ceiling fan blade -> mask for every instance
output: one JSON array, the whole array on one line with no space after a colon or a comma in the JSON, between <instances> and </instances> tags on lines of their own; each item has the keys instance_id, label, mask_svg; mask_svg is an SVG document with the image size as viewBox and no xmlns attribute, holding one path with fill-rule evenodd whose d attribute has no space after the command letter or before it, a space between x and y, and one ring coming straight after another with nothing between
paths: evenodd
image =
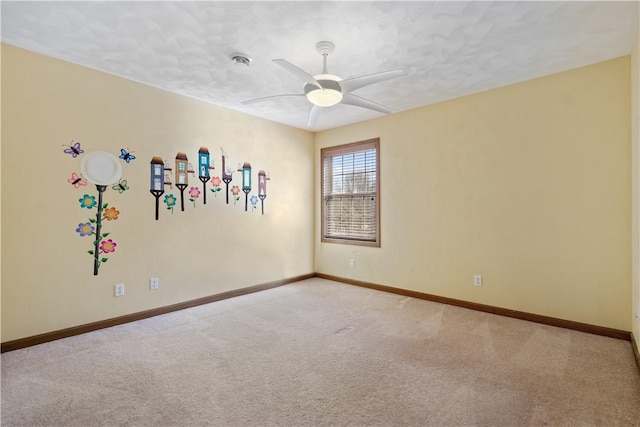
<instances>
[{"instance_id":1,"label":"ceiling fan blade","mask_svg":"<svg viewBox=\"0 0 640 427\"><path fill-rule=\"evenodd\" d=\"M343 92L350 92L359 88L384 81L408 75L403 69L397 69L399 70L394 70L383 72L360 76L343 80L339 82Z\"/></svg>"},{"instance_id":2,"label":"ceiling fan blade","mask_svg":"<svg viewBox=\"0 0 640 427\"><path fill-rule=\"evenodd\" d=\"M306 126L310 126L314 125L321 111L321 107L314 105L313 105L310 111L308 121Z\"/></svg>"},{"instance_id":3,"label":"ceiling fan blade","mask_svg":"<svg viewBox=\"0 0 640 427\"><path fill-rule=\"evenodd\" d=\"M248 104L269 100L275 98L285 97L300 96L305 96L305 94L282 94L278 95L274 95L263 97L251 99L243 101L240 102L243 104Z\"/></svg>"},{"instance_id":4,"label":"ceiling fan blade","mask_svg":"<svg viewBox=\"0 0 640 427\"><path fill-rule=\"evenodd\" d=\"M273 61L295 75L302 80L321 89L323 88L315 78L305 71L291 63L283 59L274 59Z\"/></svg>"},{"instance_id":5,"label":"ceiling fan blade","mask_svg":"<svg viewBox=\"0 0 640 427\"><path fill-rule=\"evenodd\" d=\"M350 93L344 93L341 103L356 106L365 108L377 111L386 114L390 114L392 111L382 105Z\"/></svg>"}]
</instances>

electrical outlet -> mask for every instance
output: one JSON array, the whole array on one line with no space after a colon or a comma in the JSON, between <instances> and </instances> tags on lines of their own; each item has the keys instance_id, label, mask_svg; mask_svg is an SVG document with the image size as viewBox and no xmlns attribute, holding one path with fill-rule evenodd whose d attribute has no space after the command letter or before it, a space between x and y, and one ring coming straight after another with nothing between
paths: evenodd
<instances>
[{"instance_id":1,"label":"electrical outlet","mask_svg":"<svg viewBox=\"0 0 640 427\"><path fill-rule=\"evenodd\" d=\"M120 283L115 285L115 297L124 296L125 292L125 285L124 283Z\"/></svg>"},{"instance_id":2,"label":"electrical outlet","mask_svg":"<svg viewBox=\"0 0 640 427\"><path fill-rule=\"evenodd\" d=\"M349 261L349 266L350 268L354 268L355 266L355 259L353 258L352 257Z\"/></svg>"},{"instance_id":3,"label":"electrical outlet","mask_svg":"<svg viewBox=\"0 0 640 427\"><path fill-rule=\"evenodd\" d=\"M150 278L150 289L153 290L157 290L159 287L159 279L157 278Z\"/></svg>"},{"instance_id":4,"label":"electrical outlet","mask_svg":"<svg viewBox=\"0 0 640 427\"><path fill-rule=\"evenodd\" d=\"M481 285L482 287L482 276L480 275L474 275L474 286L480 287Z\"/></svg>"}]
</instances>

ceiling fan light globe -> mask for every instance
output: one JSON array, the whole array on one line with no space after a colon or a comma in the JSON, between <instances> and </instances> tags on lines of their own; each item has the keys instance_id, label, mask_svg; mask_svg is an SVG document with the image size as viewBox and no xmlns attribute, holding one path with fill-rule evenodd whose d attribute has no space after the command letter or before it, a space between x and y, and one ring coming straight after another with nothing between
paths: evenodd
<instances>
[{"instance_id":1,"label":"ceiling fan light globe","mask_svg":"<svg viewBox=\"0 0 640 427\"><path fill-rule=\"evenodd\" d=\"M338 82L342 80L340 77L330 74L318 74L313 77L323 86L323 89L315 88L311 86L306 86L305 91L308 100L314 105L322 107L327 107L335 105L341 102L343 96L341 92L339 84L332 82Z\"/></svg>"},{"instance_id":2,"label":"ceiling fan light globe","mask_svg":"<svg viewBox=\"0 0 640 427\"><path fill-rule=\"evenodd\" d=\"M313 104L322 107L327 107L332 106L338 104L342 100L343 96L341 92L336 90L330 89L316 89L311 91L306 94L308 100Z\"/></svg>"}]
</instances>

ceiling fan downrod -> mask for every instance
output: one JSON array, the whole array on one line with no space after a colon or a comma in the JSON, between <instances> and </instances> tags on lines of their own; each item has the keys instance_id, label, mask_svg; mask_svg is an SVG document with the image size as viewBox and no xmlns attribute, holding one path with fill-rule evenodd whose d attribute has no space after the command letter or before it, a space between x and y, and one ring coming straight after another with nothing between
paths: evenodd
<instances>
[{"instance_id":1,"label":"ceiling fan downrod","mask_svg":"<svg viewBox=\"0 0 640 427\"><path fill-rule=\"evenodd\" d=\"M335 44L329 41L321 41L315 44L316 49L323 57L323 67L322 74L328 74L327 65L327 56L335 50Z\"/></svg>"}]
</instances>

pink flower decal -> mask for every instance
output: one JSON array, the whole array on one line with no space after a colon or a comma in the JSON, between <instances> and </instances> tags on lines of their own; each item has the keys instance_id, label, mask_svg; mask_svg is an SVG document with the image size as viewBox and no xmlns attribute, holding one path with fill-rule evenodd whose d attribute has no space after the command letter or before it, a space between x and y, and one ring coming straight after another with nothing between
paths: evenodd
<instances>
[{"instance_id":1,"label":"pink flower decal","mask_svg":"<svg viewBox=\"0 0 640 427\"><path fill-rule=\"evenodd\" d=\"M196 206L196 199L199 197L200 193L200 189L197 187L191 187L189 191L189 196L190 196L189 200L193 203L194 207Z\"/></svg>"},{"instance_id":2,"label":"pink flower decal","mask_svg":"<svg viewBox=\"0 0 640 427\"><path fill-rule=\"evenodd\" d=\"M231 192L234 196L234 205L238 202L240 198L239 194L241 190L240 189L237 185L233 185L231 189Z\"/></svg>"},{"instance_id":3,"label":"pink flower decal","mask_svg":"<svg viewBox=\"0 0 640 427\"><path fill-rule=\"evenodd\" d=\"M190 197L196 199L194 198L198 198L200 194L200 189L197 187L191 187L189 193Z\"/></svg>"},{"instance_id":4,"label":"pink flower decal","mask_svg":"<svg viewBox=\"0 0 640 427\"><path fill-rule=\"evenodd\" d=\"M106 239L108 240L103 240L100 244L100 249L104 254L114 252L117 245L118 244L111 239Z\"/></svg>"},{"instance_id":5,"label":"pink flower decal","mask_svg":"<svg viewBox=\"0 0 640 427\"><path fill-rule=\"evenodd\" d=\"M221 177L215 176L217 177L212 177L211 180L212 188L209 190L215 194L213 195L217 197L217 192L221 191L220 184L221 186L222 180L219 178Z\"/></svg>"}]
</instances>

